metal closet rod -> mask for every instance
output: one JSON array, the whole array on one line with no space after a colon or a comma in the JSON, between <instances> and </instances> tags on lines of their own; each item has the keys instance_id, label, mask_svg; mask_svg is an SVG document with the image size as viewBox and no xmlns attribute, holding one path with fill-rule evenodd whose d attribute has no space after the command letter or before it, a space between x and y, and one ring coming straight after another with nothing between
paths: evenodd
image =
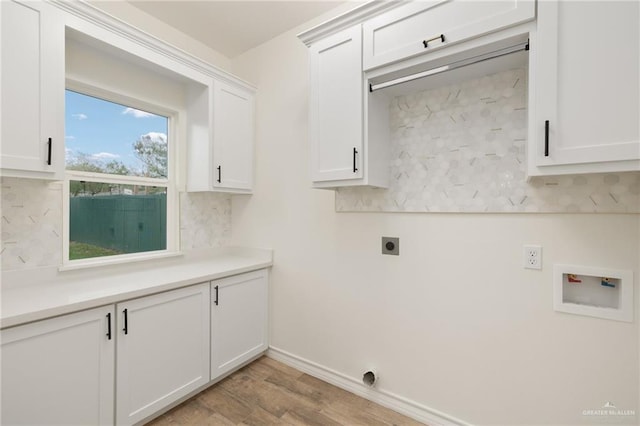
<instances>
[{"instance_id":1,"label":"metal closet rod","mask_svg":"<svg viewBox=\"0 0 640 426\"><path fill-rule=\"evenodd\" d=\"M402 77L378 84L369 84L369 91L372 92L389 87L423 78L459 68L482 62L511 54L525 50L529 50L529 42L527 41L491 52L458 61L439 67Z\"/></svg>"}]
</instances>

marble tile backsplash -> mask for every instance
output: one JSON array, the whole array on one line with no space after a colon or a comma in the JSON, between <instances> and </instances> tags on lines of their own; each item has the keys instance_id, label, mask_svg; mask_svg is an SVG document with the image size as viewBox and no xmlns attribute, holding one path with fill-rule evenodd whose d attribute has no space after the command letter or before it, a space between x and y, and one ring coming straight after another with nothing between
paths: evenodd
<instances>
[{"instance_id":1,"label":"marble tile backsplash","mask_svg":"<svg viewBox=\"0 0 640 426\"><path fill-rule=\"evenodd\" d=\"M390 104L391 145L390 184L387 189L361 187L341 188L336 191L336 211L433 212L554 212L640 213L640 173L601 174L536 178L526 181L527 92L526 69L513 69L439 88L393 98Z\"/></svg>"},{"instance_id":2,"label":"marble tile backsplash","mask_svg":"<svg viewBox=\"0 0 640 426\"><path fill-rule=\"evenodd\" d=\"M1 197L2 203L0 207L1 219L1 254L2 270L40 267L58 265L62 263L62 183L31 179L1 178Z\"/></svg>"},{"instance_id":3,"label":"marble tile backsplash","mask_svg":"<svg viewBox=\"0 0 640 426\"><path fill-rule=\"evenodd\" d=\"M6 178L0 178L1 192L0 217L1 247L1 270L26 269L60 265L62 261L62 183L31 179ZM180 237L182 250L225 246L229 242L231 231L231 195L215 193L180 193Z\"/></svg>"},{"instance_id":4,"label":"marble tile backsplash","mask_svg":"<svg viewBox=\"0 0 640 426\"><path fill-rule=\"evenodd\" d=\"M180 207L181 211L180 224L181 246L183 250L226 246L231 238L231 195L222 193L197 192L199 193L180 193Z\"/></svg>"}]
</instances>

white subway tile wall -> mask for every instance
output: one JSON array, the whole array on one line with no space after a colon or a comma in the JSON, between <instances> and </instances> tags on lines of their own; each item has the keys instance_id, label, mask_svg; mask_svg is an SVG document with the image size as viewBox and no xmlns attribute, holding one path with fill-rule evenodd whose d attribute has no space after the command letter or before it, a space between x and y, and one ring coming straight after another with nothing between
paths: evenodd
<instances>
[{"instance_id":1,"label":"white subway tile wall","mask_svg":"<svg viewBox=\"0 0 640 426\"><path fill-rule=\"evenodd\" d=\"M1 270L26 269L60 265L62 261L62 183L31 179L5 178L0 179L1 191L0 220L1 240ZM180 233L182 250L225 246L231 235L231 196L227 194L207 193L182 193L180 197Z\"/></svg>"},{"instance_id":2,"label":"white subway tile wall","mask_svg":"<svg viewBox=\"0 0 640 426\"><path fill-rule=\"evenodd\" d=\"M397 212L541 212L640 213L640 173L597 174L534 178L528 183L526 179L527 89L526 69L510 70L448 86L393 98L390 105L391 145L390 184L388 189L364 187L339 188L336 192L336 210L340 212L374 211Z\"/></svg>"}]
</instances>

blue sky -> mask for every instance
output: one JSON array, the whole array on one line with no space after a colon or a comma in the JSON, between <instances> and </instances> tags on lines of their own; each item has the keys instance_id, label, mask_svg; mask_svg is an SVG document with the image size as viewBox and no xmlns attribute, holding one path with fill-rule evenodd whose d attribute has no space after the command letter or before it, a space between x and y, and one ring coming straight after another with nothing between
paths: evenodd
<instances>
[{"instance_id":1,"label":"blue sky","mask_svg":"<svg viewBox=\"0 0 640 426\"><path fill-rule=\"evenodd\" d=\"M65 98L65 144L67 151L67 158L72 158L81 153L85 154L98 161L118 160L131 167L138 168L140 164L133 154L132 144L142 135L153 133L167 135L167 118L67 90Z\"/></svg>"}]
</instances>

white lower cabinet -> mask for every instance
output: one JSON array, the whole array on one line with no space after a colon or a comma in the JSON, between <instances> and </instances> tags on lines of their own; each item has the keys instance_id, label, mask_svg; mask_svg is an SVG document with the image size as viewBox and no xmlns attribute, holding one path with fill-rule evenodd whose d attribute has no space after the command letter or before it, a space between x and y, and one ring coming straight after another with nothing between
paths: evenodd
<instances>
[{"instance_id":1,"label":"white lower cabinet","mask_svg":"<svg viewBox=\"0 0 640 426\"><path fill-rule=\"evenodd\" d=\"M256 271L126 301L116 304L0 330L1 404L0 425L126 425L137 424L264 352L268 346L268 269Z\"/></svg>"},{"instance_id":2,"label":"white lower cabinet","mask_svg":"<svg viewBox=\"0 0 640 426\"><path fill-rule=\"evenodd\" d=\"M210 288L209 283L205 283L117 304L117 335L116 416L118 425L132 424L144 419L209 382L209 302Z\"/></svg>"},{"instance_id":3,"label":"white lower cabinet","mask_svg":"<svg viewBox=\"0 0 640 426\"><path fill-rule=\"evenodd\" d=\"M103 307L2 330L0 334L1 346L1 413L0 423L4 425L114 425L113 399L114 395L115 338L113 305Z\"/></svg>"},{"instance_id":4,"label":"white lower cabinet","mask_svg":"<svg viewBox=\"0 0 640 426\"><path fill-rule=\"evenodd\" d=\"M261 270L222 279L212 282L211 322L212 337L211 342L211 381L230 371L263 352L268 348L268 270Z\"/></svg>"}]
</instances>

